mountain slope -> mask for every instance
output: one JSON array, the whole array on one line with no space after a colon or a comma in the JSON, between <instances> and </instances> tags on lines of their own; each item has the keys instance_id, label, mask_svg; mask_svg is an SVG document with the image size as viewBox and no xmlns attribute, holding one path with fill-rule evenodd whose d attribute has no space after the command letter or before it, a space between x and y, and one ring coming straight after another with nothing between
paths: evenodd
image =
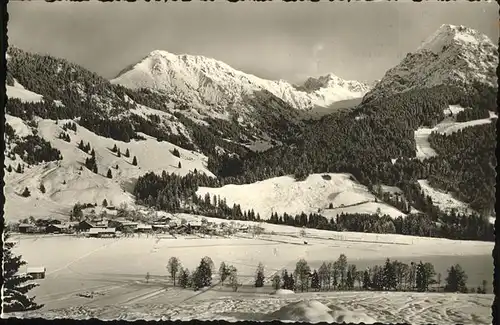
<instances>
[{"instance_id":1,"label":"mountain slope","mask_svg":"<svg viewBox=\"0 0 500 325\"><path fill-rule=\"evenodd\" d=\"M147 88L167 92L174 101L179 102L192 106L197 109L203 114L219 118L229 118L230 116L247 117L251 115L255 109L246 99L257 96L263 91L272 94L294 108L301 110L309 110L318 106L326 107L338 101L362 97L370 87L355 81L345 81L332 74L318 78L310 78L300 89L283 80L275 81L266 80L234 69L223 62L201 56L183 55L177 55L164 51L153 51L145 58L131 68L122 72L112 82L132 89Z\"/></svg>"},{"instance_id":2,"label":"mountain slope","mask_svg":"<svg viewBox=\"0 0 500 325\"><path fill-rule=\"evenodd\" d=\"M419 48L413 53L409 53L398 65L388 70L384 77L363 97L363 102L367 102L396 93L407 91L413 88L427 88L439 85L457 86L467 88L478 84L493 88L497 88L497 83L495 71L498 64L498 50L495 44L486 36L472 29L462 26L442 25L436 32L423 42Z\"/></svg>"},{"instance_id":3,"label":"mountain slope","mask_svg":"<svg viewBox=\"0 0 500 325\"><path fill-rule=\"evenodd\" d=\"M266 152L243 159L240 178L242 183L251 183L273 177L292 174L301 179L312 173L332 172L353 174L360 183L370 188L376 183L400 187L412 206L429 215L437 216L436 206L417 180L428 180L430 185L454 196L485 216L494 215L495 194L495 127L490 118L496 111L496 66L498 51L486 37L468 29L443 26L415 54L408 57L386 74L364 98L362 103L349 112L325 116L318 121L310 122L307 127L291 141L295 145L276 147ZM415 139L416 131L422 128L439 130L446 122L450 107L459 107L465 108L453 118L455 125L449 131L459 131L445 136L438 133L429 137L430 144L439 154L435 157L421 161L416 158L419 149ZM460 38L464 34L475 35L479 45ZM472 77L466 80L465 87L456 71ZM472 54L477 52L480 60L472 62ZM438 54L426 49L443 49Z\"/></svg>"},{"instance_id":4,"label":"mountain slope","mask_svg":"<svg viewBox=\"0 0 500 325\"><path fill-rule=\"evenodd\" d=\"M6 198L5 211L6 217L10 219L26 218L31 215L41 217L68 215L70 208L77 203L96 203L100 205L104 199L117 206L122 203L133 204L135 200L131 194L136 178L148 172L160 172L164 170L174 174L184 175L195 169L209 175L213 174L206 169L206 158L201 154L191 152L166 142L159 142L149 137L141 141L133 140L127 143L100 136L77 124L76 131L64 128L65 123L73 121L67 120L56 121L36 118L36 127L31 127L18 118L6 115L8 124L14 129L15 136L7 139L8 147L5 164L5 194ZM62 154L62 159L58 161L41 162L36 164L27 164L20 155L12 155L12 150L17 146L16 142L23 142L25 136L34 133L47 141ZM91 146L95 153L97 169L97 173L85 167L85 160L92 156L77 147L80 141ZM115 144L122 151L121 158L111 150ZM70 136L70 142L63 140L59 136L62 132ZM26 187L32 194L24 198L21 194ZM18 163L24 167L22 174L15 171ZM123 156L127 148L130 153L130 157ZM137 166L133 166L133 157L137 157ZM180 158L174 155L173 150L178 150ZM10 172L6 169L10 166L14 169ZM106 177L109 169L112 177ZM43 183L44 193L39 189Z\"/></svg>"}]
</instances>

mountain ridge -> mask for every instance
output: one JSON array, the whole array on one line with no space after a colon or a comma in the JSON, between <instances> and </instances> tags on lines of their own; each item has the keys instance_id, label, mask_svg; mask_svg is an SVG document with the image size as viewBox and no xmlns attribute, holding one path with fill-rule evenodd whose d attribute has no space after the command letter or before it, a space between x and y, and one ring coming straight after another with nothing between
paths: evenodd
<instances>
[{"instance_id":1,"label":"mountain ridge","mask_svg":"<svg viewBox=\"0 0 500 325\"><path fill-rule=\"evenodd\" d=\"M444 24L427 38L415 51L410 53L396 66L388 70L384 76L363 98L363 104L379 97L386 97L395 93L408 91L413 88L426 88L443 84L461 87L467 91L476 84L483 84L489 87L497 87L496 73L492 73L498 65L498 48L487 36L467 27Z\"/></svg>"},{"instance_id":2,"label":"mountain ridge","mask_svg":"<svg viewBox=\"0 0 500 325\"><path fill-rule=\"evenodd\" d=\"M370 89L367 85L354 81L346 81L332 74L315 78L308 79L304 86L297 87L283 80L271 81L235 69L223 62L208 57L184 54L178 55L166 51L156 50L151 52L144 58L127 70L122 71L117 78L111 79L112 83L121 85L132 89L147 88L167 93L174 98L201 109L205 107L235 107L241 115L250 114L253 110L243 99L247 96L253 96L258 92L264 90L279 98L295 109L307 111L317 106L326 107L337 101L361 97ZM314 83L315 87L306 87Z\"/></svg>"}]
</instances>

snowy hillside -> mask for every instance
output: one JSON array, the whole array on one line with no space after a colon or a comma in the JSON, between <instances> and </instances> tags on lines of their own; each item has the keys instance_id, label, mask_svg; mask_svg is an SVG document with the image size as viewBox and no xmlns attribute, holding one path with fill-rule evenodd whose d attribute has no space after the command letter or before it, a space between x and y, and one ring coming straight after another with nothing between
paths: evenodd
<instances>
[{"instance_id":1,"label":"snowy hillside","mask_svg":"<svg viewBox=\"0 0 500 325\"><path fill-rule=\"evenodd\" d=\"M39 118L36 130L39 136L48 141L62 153L63 161L44 163L28 167L17 154L13 160L6 156L5 167L10 165L15 169L19 163L25 166L23 173L5 171L5 194L6 198L5 211L7 219L25 218L30 215L42 217L66 214L75 203L100 203L105 199L111 204L118 205L123 202L133 205L134 199L131 194L136 178L150 171L161 173L161 171L183 175L194 169L212 175L206 168L206 157L201 154L188 151L167 142L160 142L143 134L146 140L127 143L99 136L78 125L76 132L70 130L66 131L72 139L69 143L58 137L63 130L62 125L69 121L63 120L56 121ZM91 156L78 148L80 141L90 144L95 151L98 173L94 173L84 166L85 159ZM34 131L19 118L6 115L8 124L13 128L19 138L28 135ZM119 156L111 151L115 143L122 153L129 149L131 157ZM32 195L26 198L20 195L27 186ZM180 159L172 154L174 148L180 152ZM132 164L133 156L137 157L137 167ZM39 189L42 183L46 189L44 194ZM109 169L113 178L106 177Z\"/></svg>"},{"instance_id":2,"label":"snowy hillside","mask_svg":"<svg viewBox=\"0 0 500 325\"><path fill-rule=\"evenodd\" d=\"M303 181L296 181L293 177L287 176L273 178L251 184L239 185L227 185L220 188L210 188L200 187L196 194L203 196L207 193L225 198L229 207L235 203L241 205L242 210L254 209L255 213L260 213L261 219L268 219L272 213L297 215L303 212L308 214L320 212L326 216L333 217L343 212L375 213L379 207L382 213L386 213L393 217L405 214L383 203L376 203L374 195L370 193L366 187L357 183L347 174L313 174ZM333 209L328 209L331 203Z\"/></svg>"},{"instance_id":3,"label":"snowy hillside","mask_svg":"<svg viewBox=\"0 0 500 325\"><path fill-rule=\"evenodd\" d=\"M403 92L413 88L425 88L445 84L450 84L458 86L472 85L474 83L484 84L493 87L497 87L496 68L498 64L498 51L496 45L486 36L472 29L463 26L443 25L421 45L414 53L409 53L400 64L389 70L370 92L364 97L363 102L367 102L375 98L384 97L393 93Z\"/></svg>"},{"instance_id":4,"label":"snowy hillside","mask_svg":"<svg viewBox=\"0 0 500 325\"><path fill-rule=\"evenodd\" d=\"M458 106L451 106L443 111L448 116L442 121L432 128L420 127L415 131L416 153L416 157L419 159L425 159L438 155L431 146L428 139L432 132L449 135L462 129L468 127L491 123L495 123L498 117L496 113L490 111L490 116L489 118L474 120L463 122L456 122L456 115L457 113L464 110L465 108Z\"/></svg>"},{"instance_id":5,"label":"snowy hillside","mask_svg":"<svg viewBox=\"0 0 500 325\"><path fill-rule=\"evenodd\" d=\"M287 82L282 80L276 81L267 80L236 70L222 62L201 56L183 55L177 55L164 51L153 51L144 59L111 81L132 89L143 88L149 88L166 92L177 101L192 105L198 109L212 110L219 114L219 118L234 110L243 115L253 110L248 99L259 95L259 92L265 91L279 98L291 106L300 110L309 110L317 106L326 107L338 101L362 97L370 89L367 85L354 81L346 81L332 74L315 79L308 79L301 90Z\"/></svg>"},{"instance_id":6,"label":"snowy hillside","mask_svg":"<svg viewBox=\"0 0 500 325\"><path fill-rule=\"evenodd\" d=\"M43 96L28 90L23 86L16 81L18 80L14 80L14 86L12 86L6 85L6 89L7 97L10 98L17 98L24 102L38 102L42 100Z\"/></svg>"}]
</instances>

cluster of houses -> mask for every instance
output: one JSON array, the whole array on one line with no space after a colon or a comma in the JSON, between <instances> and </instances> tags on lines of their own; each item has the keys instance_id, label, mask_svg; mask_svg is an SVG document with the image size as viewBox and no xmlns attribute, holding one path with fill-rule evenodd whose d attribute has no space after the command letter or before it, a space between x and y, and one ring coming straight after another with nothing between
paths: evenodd
<instances>
[{"instance_id":1,"label":"cluster of houses","mask_svg":"<svg viewBox=\"0 0 500 325\"><path fill-rule=\"evenodd\" d=\"M119 234L146 233L158 233L185 234L202 233L208 235L215 235L220 234L224 227L220 224L218 225L208 222L195 221L178 224L169 217L165 216L146 223L141 223L123 218L107 218L97 217L75 222L67 222L63 223L57 220L53 220L47 221L47 224L43 226L29 223L22 223L17 226L20 233L71 234L78 233L83 234L89 237L115 237ZM249 227L239 227L237 231L247 232Z\"/></svg>"}]
</instances>

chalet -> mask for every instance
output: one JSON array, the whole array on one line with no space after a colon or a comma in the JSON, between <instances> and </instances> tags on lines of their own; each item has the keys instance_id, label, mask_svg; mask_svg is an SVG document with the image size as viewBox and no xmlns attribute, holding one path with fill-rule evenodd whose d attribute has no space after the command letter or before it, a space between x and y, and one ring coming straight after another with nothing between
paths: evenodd
<instances>
[{"instance_id":1,"label":"chalet","mask_svg":"<svg viewBox=\"0 0 500 325\"><path fill-rule=\"evenodd\" d=\"M99 233L99 237L116 237L116 229L114 228L103 228L105 229L100 229Z\"/></svg>"},{"instance_id":2,"label":"chalet","mask_svg":"<svg viewBox=\"0 0 500 325\"><path fill-rule=\"evenodd\" d=\"M50 224L45 228L45 232L48 233L69 233L70 231L69 225L65 224L66 225L60 224Z\"/></svg>"},{"instance_id":3,"label":"chalet","mask_svg":"<svg viewBox=\"0 0 500 325\"><path fill-rule=\"evenodd\" d=\"M169 225L165 224L160 224L156 223L151 225L153 231L166 231L170 228Z\"/></svg>"},{"instance_id":4,"label":"chalet","mask_svg":"<svg viewBox=\"0 0 500 325\"><path fill-rule=\"evenodd\" d=\"M20 223L18 227L20 233L35 233L36 231L36 226L31 224Z\"/></svg>"},{"instance_id":5,"label":"chalet","mask_svg":"<svg viewBox=\"0 0 500 325\"><path fill-rule=\"evenodd\" d=\"M238 230L244 233L248 233L250 229L249 228L248 226L242 226L241 228L240 226Z\"/></svg>"},{"instance_id":6,"label":"chalet","mask_svg":"<svg viewBox=\"0 0 500 325\"><path fill-rule=\"evenodd\" d=\"M92 228L105 228L108 226L104 224L99 224L86 220L82 220L76 227L76 229L79 231L88 231Z\"/></svg>"},{"instance_id":7,"label":"chalet","mask_svg":"<svg viewBox=\"0 0 500 325\"><path fill-rule=\"evenodd\" d=\"M45 278L46 268L44 267L28 267L27 270L27 274L33 278L31 279L43 279Z\"/></svg>"},{"instance_id":8,"label":"chalet","mask_svg":"<svg viewBox=\"0 0 500 325\"><path fill-rule=\"evenodd\" d=\"M118 219L116 220L110 220L108 224L108 227L112 227L119 231L123 232L128 230L129 231L134 231L138 228L138 223L122 219Z\"/></svg>"},{"instance_id":9,"label":"chalet","mask_svg":"<svg viewBox=\"0 0 500 325\"><path fill-rule=\"evenodd\" d=\"M154 228L150 225L141 224L136 227L136 232L147 233L147 232L151 232L153 229Z\"/></svg>"},{"instance_id":10,"label":"chalet","mask_svg":"<svg viewBox=\"0 0 500 325\"><path fill-rule=\"evenodd\" d=\"M191 223L188 223L188 228L192 229L193 230L200 230L201 226L202 228L202 223L200 222L195 222Z\"/></svg>"},{"instance_id":11,"label":"chalet","mask_svg":"<svg viewBox=\"0 0 500 325\"><path fill-rule=\"evenodd\" d=\"M116 235L116 229L114 228L90 228L87 234L90 237L100 237L98 238L105 237L115 237Z\"/></svg>"}]
</instances>

